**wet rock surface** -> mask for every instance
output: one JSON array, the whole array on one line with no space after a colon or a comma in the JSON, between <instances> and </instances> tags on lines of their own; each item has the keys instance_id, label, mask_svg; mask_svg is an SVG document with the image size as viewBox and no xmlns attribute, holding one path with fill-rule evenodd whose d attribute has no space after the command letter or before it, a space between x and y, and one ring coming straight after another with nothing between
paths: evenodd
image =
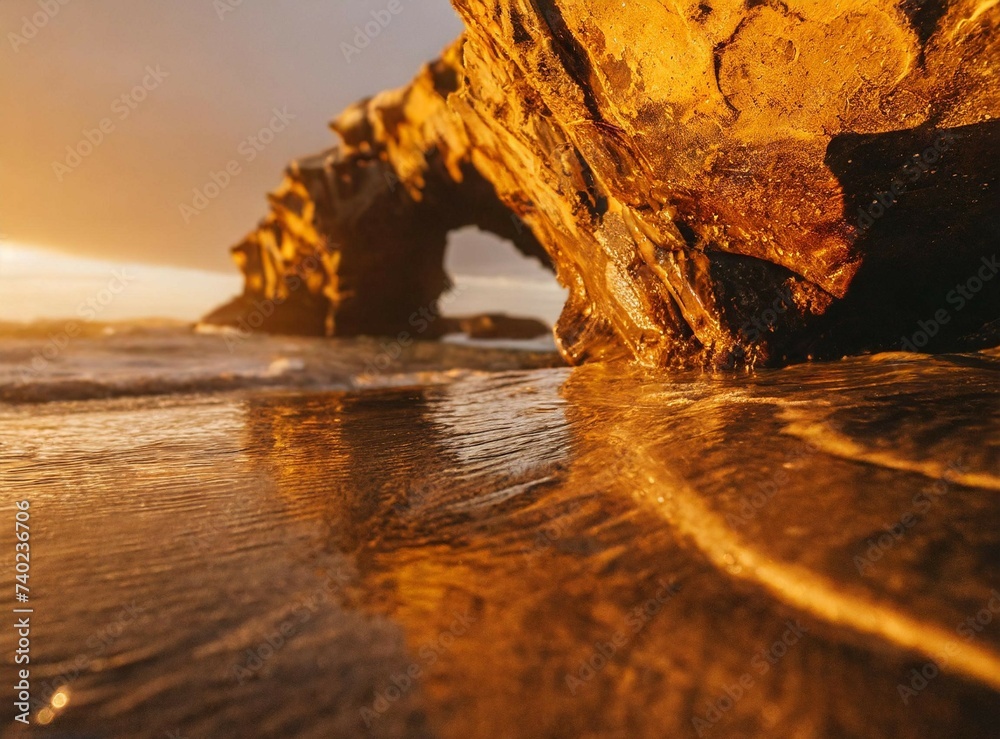
<instances>
[{"instance_id":1,"label":"wet rock surface","mask_svg":"<svg viewBox=\"0 0 1000 739\"><path fill-rule=\"evenodd\" d=\"M467 26L463 36L405 89L381 94L348 110L332 124L342 143L328 152L292 164L262 226L234 249L252 300L288 300L279 310L306 334L395 333L422 307L434 305L449 281L441 265L448 231L472 224L513 240L520 250L551 265L570 295L554 334L568 362L621 358L652 366L782 364L882 349L933 350L967 349L1000 314L997 255L1000 232L998 172L1000 8L991 0L795 2L568 3L549 0L454 1Z\"/></svg>"}]
</instances>

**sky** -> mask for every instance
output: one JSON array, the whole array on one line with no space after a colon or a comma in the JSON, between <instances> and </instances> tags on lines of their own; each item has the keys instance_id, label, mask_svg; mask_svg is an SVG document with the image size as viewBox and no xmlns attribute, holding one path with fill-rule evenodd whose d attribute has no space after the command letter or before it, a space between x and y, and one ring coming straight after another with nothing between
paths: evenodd
<instances>
[{"instance_id":1,"label":"sky","mask_svg":"<svg viewBox=\"0 0 1000 739\"><path fill-rule=\"evenodd\" d=\"M155 318L194 322L242 289L242 278L234 268L221 272L191 268L154 265L122 258L106 259L72 256L41 249L9 246L0 249L0 321L30 322L67 320L104 323ZM447 315L466 315L495 312L534 316L553 324L560 314L566 294L542 268L512 270L512 276L488 274L475 263L468 249L454 249L450 264L455 289L444 305ZM512 261L522 259L511 251L505 255Z\"/></svg>"},{"instance_id":2,"label":"sky","mask_svg":"<svg viewBox=\"0 0 1000 739\"><path fill-rule=\"evenodd\" d=\"M53 248L68 254L229 271L228 250L267 212L266 193L277 186L289 160L325 149L336 141L326 123L356 99L406 83L461 32L461 23L446 0L398 0L403 7L361 53L346 59L340 42L352 42L356 28L384 11L390 0L4 0L0 6L0 213L0 233L7 242ZM239 164L239 173L209 206L185 222L179 207L232 160ZM274 132L251 141L265 127Z\"/></svg>"},{"instance_id":3,"label":"sky","mask_svg":"<svg viewBox=\"0 0 1000 739\"><path fill-rule=\"evenodd\" d=\"M154 316L192 320L238 293L242 283L228 252L267 212L266 193L278 186L288 161L323 150L336 142L327 122L355 100L405 84L461 32L462 25L447 0L401 0L398 14L385 13L391 0L25 0L5 0L0 3L0 295L0 319L21 321L74 315L122 268L137 276L100 318L114 320ZM453 274L521 277L555 288L551 276L494 238L468 230L453 236L446 265ZM195 195L229 166L231 174L217 197L192 214ZM390 17L360 53L345 53L361 26ZM544 292L550 304L545 318L558 308L561 294ZM516 292L504 287L516 310Z\"/></svg>"}]
</instances>

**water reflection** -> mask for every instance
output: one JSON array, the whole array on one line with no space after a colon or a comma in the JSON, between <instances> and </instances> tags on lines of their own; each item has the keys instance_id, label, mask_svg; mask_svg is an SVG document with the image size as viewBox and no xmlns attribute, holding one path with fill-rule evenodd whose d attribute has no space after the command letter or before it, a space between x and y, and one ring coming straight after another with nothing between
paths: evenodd
<instances>
[{"instance_id":1,"label":"water reflection","mask_svg":"<svg viewBox=\"0 0 1000 739\"><path fill-rule=\"evenodd\" d=\"M297 450L330 449L312 473L298 468L282 490L293 507L322 489L333 541L358 557L358 606L403 625L411 668L419 677L385 672L368 706L373 724L392 712L396 692L417 694L439 735L570 736L637 736L686 735L718 726L723 735L845 734L877 717L916 732L965 720L972 736L993 713L999 633L965 644L952 625L980 609L1000 580L996 554L997 506L985 492L996 478L996 451L977 446L977 439L996 438L996 419L968 412L995 398L994 371L935 362L907 365L864 361L818 383L805 370L766 374L752 382L694 377L644 382L599 368L480 378L448 386L350 397L304 409L273 444L283 460ZM953 453L962 453L965 472L947 480L954 492L868 573L858 573L854 556L898 517ZM915 708L899 700L909 670L941 654L953 648L947 673ZM642 619L642 604L659 603L655 618ZM720 710L732 685L742 698Z\"/></svg>"},{"instance_id":2,"label":"water reflection","mask_svg":"<svg viewBox=\"0 0 1000 739\"><path fill-rule=\"evenodd\" d=\"M601 367L469 375L448 384L347 393L252 393L241 396L122 400L0 410L4 498L31 487L45 534L38 552L39 687L81 664L61 699L53 690L36 709L57 730L99 736L181 736L572 737L992 736L1000 713L1000 598L1000 527L996 359L873 358L725 379L694 375L643 379Z\"/></svg>"}]
</instances>

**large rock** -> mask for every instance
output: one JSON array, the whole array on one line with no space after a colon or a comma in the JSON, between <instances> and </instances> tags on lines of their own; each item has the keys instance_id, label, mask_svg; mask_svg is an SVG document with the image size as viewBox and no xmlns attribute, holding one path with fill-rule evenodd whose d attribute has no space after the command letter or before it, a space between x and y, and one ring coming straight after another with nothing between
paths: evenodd
<instances>
[{"instance_id":1,"label":"large rock","mask_svg":"<svg viewBox=\"0 0 1000 739\"><path fill-rule=\"evenodd\" d=\"M468 27L463 37L404 90L381 94L348 110L332 124L343 142L335 150L292 164L262 226L234 249L248 286L236 309L247 314L260 299L282 303L262 328L343 335L411 331L421 308L432 308L449 281L441 266L448 231L471 224L511 239L524 252L551 263L570 296L555 330L560 349L570 363L622 357L658 366L777 364L871 350L964 348L996 339L1000 302L996 261L1000 231L1000 87L1000 7L995 0L844 0L840 2L733 0L568 3L545 0L453 1Z\"/></svg>"}]
</instances>

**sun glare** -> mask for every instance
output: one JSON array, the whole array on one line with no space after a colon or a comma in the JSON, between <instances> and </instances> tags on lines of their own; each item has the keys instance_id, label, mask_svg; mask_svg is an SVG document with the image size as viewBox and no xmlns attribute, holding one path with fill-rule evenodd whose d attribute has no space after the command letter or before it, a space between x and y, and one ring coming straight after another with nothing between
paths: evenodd
<instances>
[{"instance_id":1,"label":"sun glare","mask_svg":"<svg viewBox=\"0 0 1000 739\"><path fill-rule=\"evenodd\" d=\"M99 322L160 318L194 321L242 288L238 275L165 266L79 257L23 244L7 241L0 243L0 290L5 298L0 313L0 321L27 322L41 320L76 319Z\"/></svg>"}]
</instances>

